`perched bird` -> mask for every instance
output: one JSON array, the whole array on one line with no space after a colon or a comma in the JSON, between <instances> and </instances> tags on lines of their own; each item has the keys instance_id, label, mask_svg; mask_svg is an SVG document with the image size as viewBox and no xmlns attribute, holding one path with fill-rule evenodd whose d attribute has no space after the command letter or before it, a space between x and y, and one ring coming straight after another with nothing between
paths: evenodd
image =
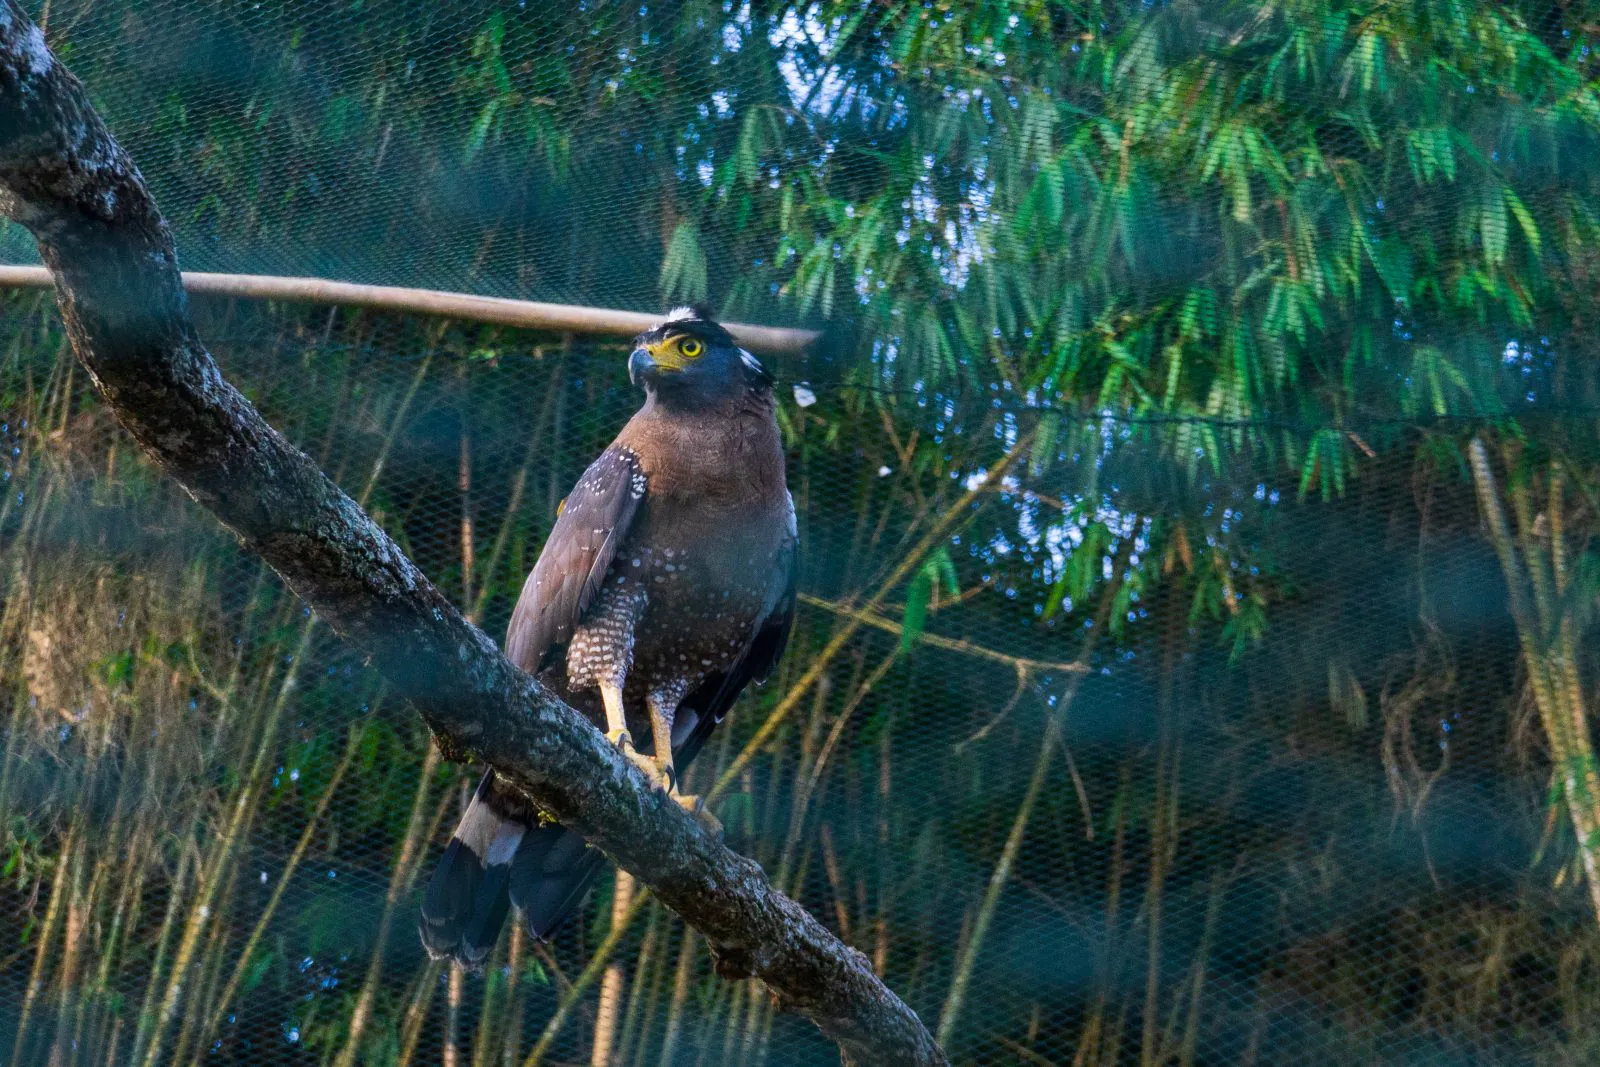
<instances>
[{"instance_id":1,"label":"perched bird","mask_svg":"<svg viewBox=\"0 0 1600 1067\"><path fill-rule=\"evenodd\" d=\"M645 387L645 403L578 481L563 506L511 617L504 653L605 729L608 738L684 805L699 812L698 798L680 795L677 779L748 682L765 680L784 651L793 619L797 532L769 374L703 307L677 309L637 339L628 364L630 380ZM418 927L428 953L475 966L488 956L510 905L516 908L533 937L544 938L575 908L602 866L604 856L558 824L541 824L539 814L490 770L482 779L426 891Z\"/></svg>"}]
</instances>

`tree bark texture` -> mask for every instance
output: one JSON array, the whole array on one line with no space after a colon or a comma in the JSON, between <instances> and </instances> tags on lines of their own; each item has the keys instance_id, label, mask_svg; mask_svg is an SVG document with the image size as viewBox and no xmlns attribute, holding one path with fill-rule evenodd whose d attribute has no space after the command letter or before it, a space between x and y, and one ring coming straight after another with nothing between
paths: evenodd
<instances>
[{"instance_id":1,"label":"tree bark texture","mask_svg":"<svg viewBox=\"0 0 1600 1067\"><path fill-rule=\"evenodd\" d=\"M773 888L757 863L732 853L662 792L653 788L587 721L502 657L495 643L464 619L369 516L264 419L221 374L191 323L171 235L136 168L92 109L83 85L52 56L41 33L13 0L0 0L0 211L30 229L56 282L59 306L70 341L106 403L153 460L276 570L289 587L371 659L389 683L416 706L448 755L485 761L523 789L540 807L593 842L709 940L723 977L761 977L784 1008L811 1019L839 1045L846 1063L942 1065L947 1059L913 1012L880 982L866 957L841 943L804 909Z\"/></svg>"}]
</instances>

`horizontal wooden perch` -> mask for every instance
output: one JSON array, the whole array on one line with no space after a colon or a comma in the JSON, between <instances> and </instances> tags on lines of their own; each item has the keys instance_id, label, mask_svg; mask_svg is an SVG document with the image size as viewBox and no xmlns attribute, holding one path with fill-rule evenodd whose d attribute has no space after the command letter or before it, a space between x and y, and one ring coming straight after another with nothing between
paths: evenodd
<instances>
[{"instance_id":1,"label":"horizontal wooden perch","mask_svg":"<svg viewBox=\"0 0 1600 1067\"><path fill-rule=\"evenodd\" d=\"M392 312L447 317L521 328L598 335L630 337L651 327L660 317L648 313L482 296L466 293L350 283L318 278L196 272L182 272L185 289L192 294L373 308ZM820 337L819 332L739 323L724 324L742 346L759 353L779 355L800 354ZM44 289L55 284L44 266L0 265L0 287Z\"/></svg>"}]
</instances>

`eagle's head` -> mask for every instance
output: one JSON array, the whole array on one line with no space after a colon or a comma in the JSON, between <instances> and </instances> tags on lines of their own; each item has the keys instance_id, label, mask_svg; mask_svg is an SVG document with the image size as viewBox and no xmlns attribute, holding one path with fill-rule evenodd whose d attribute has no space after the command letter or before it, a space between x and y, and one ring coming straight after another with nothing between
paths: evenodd
<instances>
[{"instance_id":1,"label":"eagle's head","mask_svg":"<svg viewBox=\"0 0 1600 1067\"><path fill-rule=\"evenodd\" d=\"M704 305L674 309L660 322L637 337L628 364L630 381L643 384L648 393L664 399L711 402L755 389L768 389L773 381L757 359L741 347Z\"/></svg>"}]
</instances>

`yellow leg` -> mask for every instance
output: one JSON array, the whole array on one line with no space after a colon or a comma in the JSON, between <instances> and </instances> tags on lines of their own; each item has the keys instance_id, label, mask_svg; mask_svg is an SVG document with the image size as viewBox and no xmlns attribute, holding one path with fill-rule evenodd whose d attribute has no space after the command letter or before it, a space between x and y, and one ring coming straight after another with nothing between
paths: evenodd
<instances>
[{"instance_id":1,"label":"yellow leg","mask_svg":"<svg viewBox=\"0 0 1600 1067\"><path fill-rule=\"evenodd\" d=\"M608 728L606 738L621 751L623 755L636 765L652 783L662 788L667 788L667 783L655 761L637 752L633 745L630 733L627 729L621 687L602 681L599 686L605 708Z\"/></svg>"},{"instance_id":2,"label":"yellow leg","mask_svg":"<svg viewBox=\"0 0 1600 1067\"><path fill-rule=\"evenodd\" d=\"M705 828L714 835L721 835L723 828L719 820L705 808L701 797L681 793L674 765L671 743L672 717L677 708L662 707L653 697L649 702L654 748L654 762L671 795L678 804L696 816Z\"/></svg>"},{"instance_id":3,"label":"yellow leg","mask_svg":"<svg viewBox=\"0 0 1600 1067\"><path fill-rule=\"evenodd\" d=\"M631 737L627 729L621 688L613 683L602 681L599 685L607 720L607 738L612 744L625 751L632 750Z\"/></svg>"},{"instance_id":4,"label":"yellow leg","mask_svg":"<svg viewBox=\"0 0 1600 1067\"><path fill-rule=\"evenodd\" d=\"M657 705L656 701L651 700L649 706L652 729L655 763L675 791L677 785L671 747L671 725L669 719Z\"/></svg>"}]
</instances>

